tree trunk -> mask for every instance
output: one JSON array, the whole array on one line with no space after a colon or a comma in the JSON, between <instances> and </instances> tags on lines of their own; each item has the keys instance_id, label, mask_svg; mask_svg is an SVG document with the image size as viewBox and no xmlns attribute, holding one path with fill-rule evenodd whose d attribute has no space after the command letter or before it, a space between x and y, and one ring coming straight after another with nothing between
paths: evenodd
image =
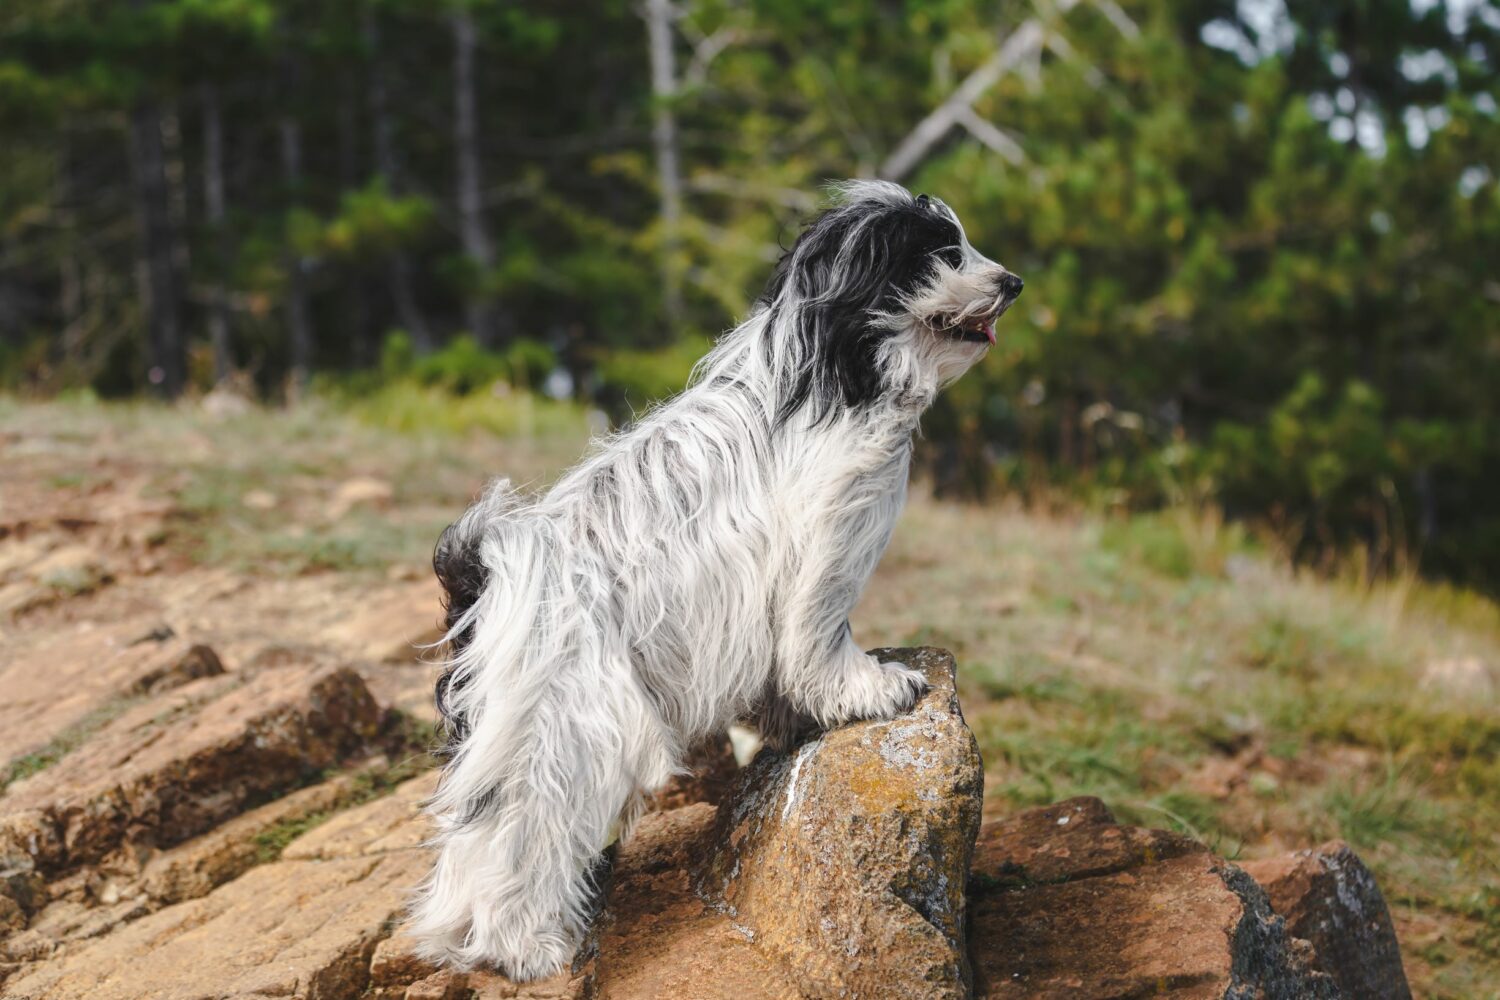
<instances>
[{"instance_id":1,"label":"tree trunk","mask_svg":"<svg viewBox=\"0 0 1500 1000\"><path fill-rule=\"evenodd\" d=\"M223 132L222 109L217 88L208 84L202 91L204 160L203 167L204 203L211 249L210 266L208 324L216 383L226 378L233 370L229 305L225 284L230 260L229 235L226 226L226 203L223 161Z\"/></svg>"},{"instance_id":2,"label":"tree trunk","mask_svg":"<svg viewBox=\"0 0 1500 1000\"><path fill-rule=\"evenodd\" d=\"M349 346L340 358L358 367L368 367L375 364L382 330L377 328L372 302L378 300L373 277L364 266L356 264L348 269L342 282L341 295L346 304L342 309L343 328L339 338ZM361 186L365 169L360 156L360 107L363 94L357 70L345 68L338 73L338 119L337 124L338 178L341 191L355 191Z\"/></svg>"},{"instance_id":3,"label":"tree trunk","mask_svg":"<svg viewBox=\"0 0 1500 1000\"><path fill-rule=\"evenodd\" d=\"M462 245L478 280L469 289L466 305L467 323L473 336L483 345L492 345L496 335L492 303L483 288L493 266L493 250L483 218L481 167L478 133L475 57L477 44L477 33L472 14L461 6L452 13L451 22L455 46L454 78L455 90L455 142L457 174L457 202Z\"/></svg>"},{"instance_id":4,"label":"tree trunk","mask_svg":"<svg viewBox=\"0 0 1500 1000\"><path fill-rule=\"evenodd\" d=\"M308 313L306 282L307 261L296 248L288 245L285 260L286 278L285 303L291 360L291 389L294 396L299 396L306 387L312 363L313 344ZM283 179L293 203L298 200L302 179L302 136L300 124L294 116L285 114L279 124Z\"/></svg>"},{"instance_id":5,"label":"tree trunk","mask_svg":"<svg viewBox=\"0 0 1500 1000\"><path fill-rule=\"evenodd\" d=\"M141 297L145 307L148 338L148 379L155 392L169 398L177 397L184 387L185 364L181 331L181 308L178 277L173 256L174 238L159 107L153 99L142 98L132 111L130 133L135 196L142 257L140 272Z\"/></svg>"},{"instance_id":6,"label":"tree trunk","mask_svg":"<svg viewBox=\"0 0 1500 1000\"><path fill-rule=\"evenodd\" d=\"M669 326L674 333L680 328L683 311L681 274L678 261L682 207L682 183L680 171L678 130L672 102L677 95L673 49L672 23L673 15L671 0L647 0L644 13L647 23L653 98L653 142L657 167L662 231L661 269L663 306Z\"/></svg>"},{"instance_id":7,"label":"tree trunk","mask_svg":"<svg viewBox=\"0 0 1500 1000\"><path fill-rule=\"evenodd\" d=\"M397 154L385 74L381 61L379 26L374 10L366 8L362 18L362 31L367 52L370 59L369 104L374 136L374 152L377 172L383 180L389 193L395 196L401 192L400 166ZM409 335L417 353L428 353L433 345L429 328L417 302L413 287L413 274L410 258L405 249L397 247L391 254L387 264L388 276L399 322Z\"/></svg>"}]
</instances>

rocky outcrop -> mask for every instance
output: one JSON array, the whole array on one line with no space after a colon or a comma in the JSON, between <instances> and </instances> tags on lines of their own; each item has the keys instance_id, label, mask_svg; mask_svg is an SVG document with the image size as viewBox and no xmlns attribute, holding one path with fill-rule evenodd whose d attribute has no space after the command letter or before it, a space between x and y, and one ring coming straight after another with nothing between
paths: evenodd
<instances>
[{"instance_id":1,"label":"rocky outcrop","mask_svg":"<svg viewBox=\"0 0 1500 1000\"><path fill-rule=\"evenodd\" d=\"M975 996L984 998L1147 997L1289 1000L1339 997L1333 982L1308 966L1305 945L1296 941L1268 906L1264 893L1241 871L1212 855L1207 848L1182 835L1120 826L1098 799L1074 799L987 824L981 832L970 888L970 943L975 969Z\"/></svg>"},{"instance_id":2,"label":"rocky outcrop","mask_svg":"<svg viewBox=\"0 0 1500 1000\"><path fill-rule=\"evenodd\" d=\"M9 924L15 930L50 897L40 886L89 867L134 872L149 851L172 846L211 829L259 802L305 783L307 778L375 740L381 714L358 674L346 667L267 670L255 676L219 675L188 682L164 695L131 704L80 746L40 772L12 783L0 799L0 890L8 900Z\"/></svg>"},{"instance_id":3,"label":"rocky outcrop","mask_svg":"<svg viewBox=\"0 0 1500 1000\"><path fill-rule=\"evenodd\" d=\"M649 815L615 857L608 901L579 970L544 984L528 984L517 996L592 996L622 1000L657 998L761 1000L833 997L964 997L969 992L964 920L964 882L981 810L982 770L975 743L958 709L952 656L938 649L880 651L923 670L933 688L910 713L895 720L854 724L821 736L784 755L765 750L737 777L718 804L697 802ZM421 965L400 933L377 952L372 987L397 997L412 983L421 983L422 995L506 994L490 974L456 976ZM674 802L714 787L713 781L680 784ZM707 774L722 773L722 754L705 757Z\"/></svg>"},{"instance_id":4,"label":"rocky outcrop","mask_svg":"<svg viewBox=\"0 0 1500 1000\"><path fill-rule=\"evenodd\" d=\"M978 749L959 709L952 656L938 649L876 651L882 659L903 661L925 673L932 690L906 715L891 720L843 727L803 744L790 754L760 753L718 812L710 865L700 881L704 896L762 950L790 969L804 996L961 997L968 993L964 883L982 806L983 772Z\"/></svg>"},{"instance_id":5,"label":"rocky outcrop","mask_svg":"<svg viewBox=\"0 0 1500 1000\"><path fill-rule=\"evenodd\" d=\"M1314 952L1313 965L1336 981L1345 997L1373 1000L1411 1000L1390 913L1372 873L1344 842L1336 841L1285 857L1248 862L1242 867L1264 888L1275 911L1285 918L1290 933L1311 943Z\"/></svg>"},{"instance_id":6,"label":"rocky outcrop","mask_svg":"<svg viewBox=\"0 0 1500 1000\"><path fill-rule=\"evenodd\" d=\"M0 800L0 828L10 832L0 894L0 993L22 1000L233 997L674 1000L793 1000L828 997L1100 997L1248 998L1402 996L1368 991L1345 970L1347 949L1396 959L1378 974L1400 976L1399 956L1374 883L1345 847L1249 866L1271 891L1186 836L1119 825L1098 800L1077 799L980 824L983 773L975 744L958 708L952 657L937 649L881 652L923 669L933 688L911 712L894 720L851 724L781 754L765 751L739 771L724 747L706 746L695 759L699 773L664 790L629 840L615 848L605 906L574 968L548 981L518 985L495 973L439 971L418 959L400 924L408 891L430 864L422 805L437 777L430 771L400 782L382 757L354 760L378 740L382 715L356 670L263 658L256 669L190 679L165 691L146 683L134 703L42 773L18 782ZM313 767L335 772L307 785Z\"/></svg>"}]
</instances>

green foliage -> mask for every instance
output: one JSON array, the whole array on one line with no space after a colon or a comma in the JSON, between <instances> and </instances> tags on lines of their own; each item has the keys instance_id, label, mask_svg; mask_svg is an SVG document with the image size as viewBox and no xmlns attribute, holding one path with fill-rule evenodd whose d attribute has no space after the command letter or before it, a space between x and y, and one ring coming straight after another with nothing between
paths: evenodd
<instances>
[{"instance_id":1,"label":"green foliage","mask_svg":"<svg viewBox=\"0 0 1500 1000\"><path fill-rule=\"evenodd\" d=\"M464 0L479 33L480 169L491 259L465 252L454 198L453 37L447 7L402 0L307 5L278 0L9 0L0 14L0 384L51 391L82 383L118 395L149 386L128 125L148 101L162 120L187 337L204 341L211 287L222 280L231 313L231 359L275 395L294 364L287 319L294 289L305 294L313 364L344 392L380 391L402 426L439 408L428 390L452 391L471 412L494 384L534 388L559 364L598 406L622 420L682 386L711 334L741 320L826 179L875 175L906 136L1031 15L1062 41L978 95L973 112L1017 138L1023 161L1011 165L961 128L933 147L904 182L943 196L964 216L973 243L1027 277L1027 293L1000 328L1001 345L929 415L923 456L941 491L975 495L1065 488L1131 510L1201 500L1275 529L1298 557L1331 567L1353 550L1371 573L1413 565L1492 589L1500 586L1500 365L1496 365L1492 261L1500 257L1500 120L1494 84L1500 20L1493 2L1414 5L1404 0L1289 6L1265 35L1230 3L1127 0L1128 31L1093 3L1058 12L1044 5L696 0L679 7L677 123L686 202L675 230L662 221L651 133L654 99L639 14L633 5ZM208 95L217 93L225 125L227 217L211 224L205 213ZM484 344L463 338L474 301L497 313ZM1187 565L1165 537L1138 540L1174 575ZM663 272L682 276L681 315L666 315ZM282 139L293 125L303 138L299 169L290 172ZM398 363L383 338L397 326L412 337ZM526 420L467 412L475 425L518 427Z\"/></svg>"},{"instance_id":2,"label":"green foliage","mask_svg":"<svg viewBox=\"0 0 1500 1000\"><path fill-rule=\"evenodd\" d=\"M472 336L459 335L441 350L420 357L416 355L409 335L398 331L388 337L382 351L379 368L380 375L388 382L409 379L422 386L440 388L459 395L491 390L498 384L521 389L535 389L557 365L556 355L544 344L523 338L512 341L503 351L483 349Z\"/></svg>"},{"instance_id":3,"label":"green foliage","mask_svg":"<svg viewBox=\"0 0 1500 1000\"><path fill-rule=\"evenodd\" d=\"M316 239L305 249L343 256L380 256L409 243L426 232L434 216L434 207L426 198L414 195L402 197L392 196L384 178L376 178L363 188L346 192L342 195L338 214L324 223Z\"/></svg>"},{"instance_id":4,"label":"green foliage","mask_svg":"<svg viewBox=\"0 0 1500 1000\"><path fill-rule=\"evenodd\" d=\"M397 382L370 393L349 399L345 407L351 415L373 427L415 434L436 432L461 433L480 431L501 438L527 440L560 436L575 439L587 431L587 421L583 409L575 403L555 401L526 392L478 392L463 396L454 396L443 390L407 382Z\"/></svg>"},{"instance_id":5,"label":"green foliage","mask_svg":"<svg viewBox=\"0 0 1500 1000\"><path fill-rule=\"evenodd\" d=\"M695 365L711 345L705 341L687 339L668 347L655 350L615 350L602 358L597 371L604 388L604 399L622 415L637 412L682 390L687 384Z\"/></svg>"}]
</instances>

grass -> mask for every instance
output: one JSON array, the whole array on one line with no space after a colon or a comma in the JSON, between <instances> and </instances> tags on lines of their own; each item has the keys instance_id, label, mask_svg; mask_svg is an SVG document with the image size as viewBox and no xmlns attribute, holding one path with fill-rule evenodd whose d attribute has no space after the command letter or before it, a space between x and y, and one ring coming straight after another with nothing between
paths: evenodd
<instances>
[{"instance_id":1,"label":"grass","mask_svg":"<svg viewBox=\"0 0 1500 1000\"><path fill-rule=\"evenodd\" d=\"M257 833L253 839L257 865L277 861L289 844L303 834L327 821L340 811L346 811L388 795L404 782L432 769L437 763L430 753L437 740L435 724L395 711L386 726L386 745L396 763L388 767L361 769L350 774L350 789L340 798L338 811L321 810L284 819ZM321 773L307 784L330 780L347 772L329 770Z\"/></svg>"},{"instance_id":2,"label":"grass","mask_svg":"<svg viewBox=\"0 0 1500 1000\"><path fill-rule=\"evenodd\" d=\"M42 772L79 747L93 735L138 702L139 698L123 697L108 702L65 729L41 748L13 759L0 769L0 794L4 793L11 784Z\"/></svg>"},{"instance_id":3,"label":"grass","mask_svg":"<svg viewBox=\"0 0 1500 1000\"><path fill-rule=\"evenodd\" d=\"M1432 664L1461 657L1500 669L1500 620L1486 598L1416 580L1319 579L1291 568L1246 533L1189 510L1128 519L941 504L916 497L855 619L855 632L869 646L945 640L958 654L964 707L985 758L990 808L1003 810L1075 795L1098 795L1124 820L1190 832L1227 855L1264 856L1340 837L1354 844L1381 880L1404 934L1414 985L1428 997L1494 997L1500 964L1500 710L1493 700L1433 680Z\"/></svg>"},{"instance_id":4,"label":"grass","mask_svg":"<svg viewBox=\"0 0 1500 1000\"><path fill-rule=\"evenodd\" d=\"M932 644L950 647L959 659L963 708L985 754L989 808L1002 811L1077 795L1098 795L1124 821L1186 831L1231 857L1269 856L1339 837L1350 841L1377 874L1397 919L1414 987L1427 998L1495 998L1500 968L1500 714L1493 687L1465 688L1441 663L1476 663L1480 679L1500 672L1500 608L1484 596L1408 577L1369 582L1352 566L1347 578L1319 578L1288 566L1275 547L1209 511L1184 508L1136 518L935 502L917 490L853 622L865 646ZM345 404L323 401L288 413L258 410L232 420L214 420L190 407L0 402L0 432L25 438L21 475L64 494L127 481L175 507L163 541L179 558L259 574L424 572L432 540L492 473L542 483L576 459L587 435L582 414L551 406L511 398L450 403L433 393L404 389L397 395ZM374 476L392 485L391 503L338 510L330 503L342 482ZM266 831L265 851L275 855L301 829Z\"/></svg>"},{"instance_id":5,"label":"grass","mask_svg":"<svg viewBox=\"0 0 1500 1000\"><path fill-rule=\"evenodd\" d=\"M260 409L217 418L187 403L173 407L143 402L105 403L86 397L42 403L0 399L0 430L28 438L32 446L18 464L19 473L64 495L83 497L99 483L136 490L144 501L169 505L172 511L160 539L179 559L251 573L294 575L321 572L379 573L393 566L423 566L439 533L491 475L503 472L521 483L548 480L575 458L589 435L586 415L577 407L521 395L499 398L484 393L449 402L436 391L398 385L374 396L345 403L319 398L289 412ZM374 478L390 485L389 501L340 505L337 492L343 482Z\"/></svg>"}]
</instances>

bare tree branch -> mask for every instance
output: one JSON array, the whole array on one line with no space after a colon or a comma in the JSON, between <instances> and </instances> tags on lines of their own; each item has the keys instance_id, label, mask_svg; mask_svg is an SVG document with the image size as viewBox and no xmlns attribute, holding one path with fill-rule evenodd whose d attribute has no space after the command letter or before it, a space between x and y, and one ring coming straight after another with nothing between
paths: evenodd
<instances>
[{"instance_id":1,"label":"bare tree branch","mask_svg":"<svg viewBox=\"0 0 1500 1000\"><path fill-rule=\"evenodd\" d=\"M1087 63L1063 36L1054 32L1049 32L1045 40L1045 46L1054 52L1061 58L1080 67L1087 83L1094 89L1101 89L1106 83L1105 77L1094 65Z\"/></svg>"},{"instance_id":2,"label":"bare tree branch","mask_svg":"<svg viewBox=\"0 0 1500 1000\"><path fill-rule=\"evenodd\" d=\"M1041 24L1035 19L1028 19L1020 24L993 55L965 78L948 98L913 128L879 168L879 176L898 181L913 170L934 146L958 123L965 112L973 114L972 105L1007 73L1016 67L1042 44L1044 34Z\"/></svg>"},{"instance_id":3,"label":"bare tree branch","mask_svg":"<svg viewBox=\"0 0 1500 1000\"><path fill-rule=\"evenodd\" d=\"M1114 0L1092 0L1093 5L1108 19L1121 34L1128 38L1133 39L1139 36L1140 31L1138 26Z\"/></svg>"},{"instance_id":4,"label":"bare tree branch","mask_svg":"<svg viewBox=\"0 0 1500 1000\"><path fill-rule=\"evenodd\" d=\"M703 86L707 81L708 70L713 61L728 48L753 38L752 34L737 26L724 26L694 42L693 55L683 73L683 81L687 86L696 87Z\"/></svg>"},{"instance_id":5,"label":"bare tree branch","mask_svg":"<svg viewBox=\"0 0 1500 1000\"><path fill-rule=\"evenodd\" d=\"M1021 22L994 54L963 80L947 99L918 123L887 157L879 169L879 176L897 181L910 173L955 126L961 126L987 146L1013 163L1021 162L1022 152L1015 140L978 114L973 105L1004 76L1013 71L1035 76L1043 48L1050 48L1062 57L1082 65L1086 79L1095 87L1102 85L1103 77L1097 68L1084 62L1063 36L1043 25L1052 23L1077 5L1078 0L1058 0L1054 3L1039 3L1039 15ZM1125 37L1138 37L1140 29L1113 0L1090 0Z\"/></svg>"},{"instance_id":6,"label":"bare tree branch","mask_svg":"<svg viewBox=\"0 0 1500 1000\"><path fill-rule=\"evenodd\" d=\"M1013 165L1021 165L1025 159L1024 153L1020 145L1008 134L981 116L971 107L964 107L959 113L957 122L984 145Z\"/></svg>"}]
</instances>

